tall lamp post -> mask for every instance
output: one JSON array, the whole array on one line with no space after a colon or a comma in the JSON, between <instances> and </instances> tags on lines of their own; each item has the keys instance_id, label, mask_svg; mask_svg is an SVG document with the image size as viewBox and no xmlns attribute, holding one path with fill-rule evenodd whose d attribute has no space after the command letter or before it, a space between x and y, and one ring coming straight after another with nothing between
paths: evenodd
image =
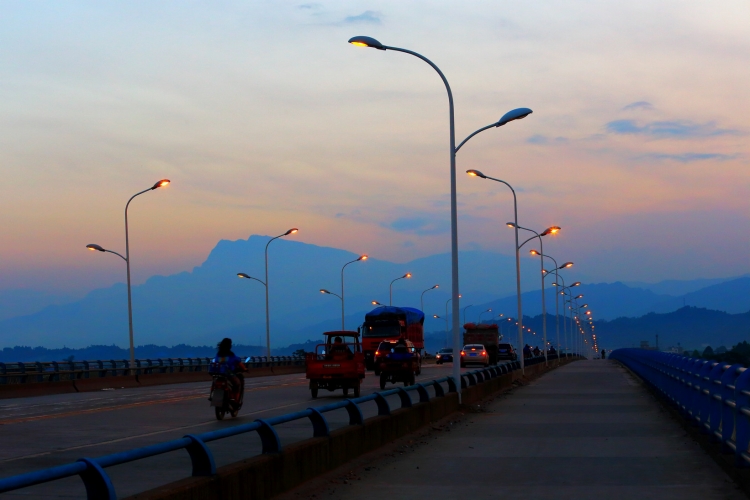
<instances>
[{"instance_id":1,"label":"tall lamp post","mask_svg":"<svg viewBox=\"0 0 750 500\"><path fill-rule=\"evenodd\" d=\"M498 121L477 130L468 136L457 146L455 146L454 108L452 92L448 82L441 70L430 60L418 53L406 49L383 45L376 39L365 36L357 36L350 39L348 42L356 46L373 48L384 51L389 50L405 53L416 57L428 64L437 72L444 84L448 95L449 113L449 141L451 196L451 266L453 309L452 314L454 351L459 352L461 347L460 342L460 326L458 320L459 309L458 304L459 287L458 256L457 207L456 184L456 153L469 139L481 132L488 129L501 126L511 121L524 118L533 112L529 108L518 108L507 113ZM460 367L458 363L454 363L452 374L456 384L460 388Z\"/></svg>"},{"instance_id":2,"label":"tall lamp post","mask_svg":"<svg viewBox=\"0 0 750 500\"><path fill-rule=\"evenodd\" d=\"M492 309L490 308L480 313L478 319L478 324L481 324L481 319L482 315L488 312L492 312Z\"/></svg>"},{"instance_id":3,"label":"tall lamp post","mask_svg":"<svg viewBox=\"0 0 750 500\"><path fill-rule=\"evenodd\" d=\"M466 321L466 310L474 305L472 304L469 305L463 308L463 322L465 325Z\"/></svg>"},{"instance_id":4,"label":"tall lamp post","mask_svg":"<svg viewBox=\"0 0 750 500\"><path fill-rule=\"evenodd\" d=\"M269 289L268 266L268 248L271 242L282 237L297 233L299 229L295 228L291 228L281 235L271 238L267 243L265 247L265 273L266 317L266 333L267 355L268 360L270 361L271 354L270 339L270 325L269 302Z\"/></svg>"},{"instance_id":5,"label":"tall lamp post","mask_svg":"<svg viewBox=\"0 0 750 500\"><path fill-rule=\"evenodd\" d=\"M519 348L523 349L524 345L522 320L523 316L522 312L520 262L518 228L517 197L515 191L511 185L505 181L485 175L479 170L472 169L467 171L467 174L471 176L494 181L504 184L510 189L513 195L514 207L515 250L516 266L517 298L518 320L518 330ZM520 363L522 374L524 373L524 359L521 355Z\"/></svg>"},{"instance_id":6,"label":"tall lamp post","mask_svg":"<svg viewBox=\"0 0 750 500\"><path fill-rule=\"evenodd\" d=\"M554 271L556 279L554 283L558 284L558 270L573 266L572 262L565 263L565 265L561 267L554 258L546 254L543 254L533 249L529 251L532 256L540 256L543 263L545 257L553 261L555 265ZM558 363L560 359L561 350L559 326L559 300L558 293L555 293L556 326L556 336L558 356ZM544 269L542 270L543 276L543 280L549 275L551 275L551 272Z\"/></svg>"},{"instance_id":7,"label":"tall lamp post","mask_svg":"<svg viewBox=\"0 0 750 500\"><path fill-rule=\"evenodd\" d=\"M543 327L543 339L545 363L546 365L548 363L547 350L546 307L544 277L544 266L543 259L540 259L541 273L541 285L542 305ZM543 242L542 237L551 234L555 234L562 229L558 226L552 226L546 229L540 234L533 230L520 226L517 228L531 232L535 235L525 241L520 245L519 250L528 242L534 238L538 238L540 243L540 248L543 253ZM510 223L506 223L510 227L514 227L518 224Z\"/></svg>"},{"instance_id":8,"label":"tall lamp post","mask_svg":"<svg viewBox=\"0 0 750 500\"><path fill-rule=\"evenodd\" d=\"M412 277L412 274L407 272L407 273L402 276L391 281L389 287L389 305L392 306L392 286L394 282L403 279L408 279Z\"/></svg>"},{"instance_id":9,"label":"tall lamp post","mask_svg":"<svg viewBox=\"0 0 750 500\"><path fill-rule=\"evenodd\" d=\"M449 317L448 309L448 305L452 300L452 298L449 298L446 302L446 311L445 315L446 321L446 346L447 348L450 344L449 339L450 341L449 334L448 326L448 322L447 318ZM460 300L461 296L462 297L460 293L458 296Z\"/></svg>"},{"instance_id":10,"label":"tall lamp post","mask_svg":"<svg viewBox=\"0 0 750 500\"><path fill-rule=\"evenodd\" d=\"M341 300L342 304L342 326L341 328L343 332L345 330L344 326L343 307L343 303L344 301L343 296L329 291L325 289L320 289L321 294L327 294L332 295L337 297Z\"/></svg>"},{"instance_id":11,"label":"tall lamp post","mask_svg":"<svg viewBox=\"0 0 750 500\"><path fill-rule=\"evenodd\" d=\"M127 285L128 309L129 337L130 359L130 374L134 376L135 372L134 343L133 331L132 308L131 279L131 271L129 249L129 240L128 211L129 205L134 198L147 192L169 185L170 179L163 179L156 182L152 187L134 194L128 201L125 208L125 226L126 254L124 257L120 254L114 251L105 249L96 244L90 244L86 246L89 250L112 253L122 258L126 262Z\"/></svg>"},{"instance_id":12,"label":"tall lamp post","mask_svg":"<svg viewBox=\"0 0 750 500\"><path fill-rule=\"evenodd\" d=\"M345 323L344 292L344 269L350 264L361 261L365 261L369 258L365 253L356 259L348 262L342 267L341 272L341 294L340 299L341 297L342 317L342 332L345 328L344 321Z\"/></svg>"},{"instance_id":13,"label":"tall lamp post","mask_svg":"<svg viewBox=\"0 0 750 500\"><path fill-rule=\"evenodd\" d=\"M421 309L424 313L423 297L425 293L431 290L439 288L439 285L437 284L432 287L425 290L421 293L420 300Z\"/></svg>"}]
</instances>

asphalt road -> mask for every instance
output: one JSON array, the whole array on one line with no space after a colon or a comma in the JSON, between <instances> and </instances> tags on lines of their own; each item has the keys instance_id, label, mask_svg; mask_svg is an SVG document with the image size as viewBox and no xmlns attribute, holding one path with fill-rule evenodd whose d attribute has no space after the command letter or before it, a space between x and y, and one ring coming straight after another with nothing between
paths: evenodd
<instances>
[{"instance_id":1,"label":"asphalt road","mask_svg":"<svg viewBox=\"0 0 750 500\"><path fill-rule=\"evenodd\" d=\"M247 379L244 406L237 418L217 421L207 400L209 383L193 383L130 389L114 388L97 392L57 395L18 399L3 400L0 409L0 478L68 463L83 457L95 457L178 438L188 434L197 434L273 416L302 410L311 406L320 406L342 399L342 391L321 391L317 400L312 399L304 374ZM106 469L113 482L119 498L190 476L191 467L187 452L182 450ZM261 453L260 439L255 432L209 443L218 467ZM78 476L0 495L1 498L85 498L85 488ZM276 427L283 445L312 437L312 428L308 420L304 419ZM417 381L431 380L449 375L453 364L439 365L425 365ZM348 415L344 409L325 414L332 429L348 425ZM362 387L362 396L379 390L377 378L369 371ZM371 402L361 406L365 418L377 415L376 405ZM388 399L393 409L401 406L397 395Z\"/></svg>"}]
</instances>

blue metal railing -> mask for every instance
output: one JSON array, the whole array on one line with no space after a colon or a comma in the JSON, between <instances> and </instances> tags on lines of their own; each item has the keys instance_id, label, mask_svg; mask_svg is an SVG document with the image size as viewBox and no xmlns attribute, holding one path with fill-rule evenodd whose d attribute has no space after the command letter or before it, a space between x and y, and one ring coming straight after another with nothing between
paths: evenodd
<instances>
[{"instance_id":1,"label":"blue metal railing","mask_svg":"<svg viewBox=\"0 0 750 500\"><path fill-rule=\"evenodd\" d=\"M96 458L82 458L73 463L0 479L0 493L6 492L78 475L83 481L89 499L117 500L115 490L105 468L184 449L188 452L192 465L192 476L208 476L216 474L216 466L212 453L205 443L251 432L257 432L261 440L262 454L281 451L281 441L273 426L307 418L312 423L313 437L324 437L330 434L329 426L324 414L333 410L345 409L348 413L350 425L360 425L365 422L359 405L372 401L377 405L378 415L390 415L391 409L386 397L396 395L400 398L400 408L412 407L411 392L416 392L420 403L431 401L427 388L432 387L436 397L444 397L446 392L441 384L447 384L447 393L458 391L451 376L434 380L405 387L399 387L352 399L348 399L298 412L257 420L253 422L195 435L190 434L178 439ZM521 368L520 361L513 361L461 374L461 389L466 388ZM544 362L544 356L526 359L525 365L529 366ZM557 355L550 355L549 360L557 360Z\"/></svg>"},{"instance_id":2,"label":"blue metal railing","mask_svg":"<svg viewBox=\"0 0 750 500\"><path fill-rule=\"evenodd\" d=\"M610 358L621 362L669 400L685 418L698 425L700 429L721 444L723 451L734 453L736 466L750 466L750 371L743 365L722 363L643 349L618 349L611 353Z\"/></svg>"},{"instance_id":3,"label":"blue metal railing","mask_svg":"<svg viewBox=\"0 0 750 500\"><path fill-rule=\"evenodd\" d=\"M0 362L0 385L39 383L66 380L77 380L91 378L128 375L130 368L129 360L113 360L95 360L47 362L24 362L8 363ZM203 357L199 358L181 358L135 359L136 374L151 374L184 372L207 371L211 358ZM262 356L254 356L249 358L248 367L253 368L300 365L304 364L304 357L290 356L273 356L269 358Z\"/></svg>"}]
</instances>

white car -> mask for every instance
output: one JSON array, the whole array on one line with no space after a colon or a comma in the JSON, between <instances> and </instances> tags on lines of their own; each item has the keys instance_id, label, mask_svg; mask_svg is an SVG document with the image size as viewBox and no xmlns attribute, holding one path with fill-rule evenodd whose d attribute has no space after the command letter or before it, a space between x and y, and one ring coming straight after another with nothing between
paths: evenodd
<instances>
[{"instance_id":1,"label":"white car","mask_svg":"<svg viewBox=\"0 0 750 500\"><path fill-rule=\"evenodd\" d=\"M463 347L460 354L461 358L461 367L464 367L469 364L480 364L484 366L489 366L489 355L484 345L478 344L468 344Z\"/></svg>"}]
</instances>

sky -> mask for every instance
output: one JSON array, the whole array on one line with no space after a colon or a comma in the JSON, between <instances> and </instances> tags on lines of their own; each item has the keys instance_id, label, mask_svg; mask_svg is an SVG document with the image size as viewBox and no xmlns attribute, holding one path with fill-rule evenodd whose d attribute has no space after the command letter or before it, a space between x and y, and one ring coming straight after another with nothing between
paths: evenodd
<instances>
[{"instance_id":1,"label":"sky","mask_svg":"<svg viewBox=\"0 0 750 500\"><path fill-rule=\"evenodd\" d=\"M219 240L281 234L291 227L301 228L295 239L399 262L450 250L447 93L435 71L408 54L355 47L346 43L351 36L365 35L424 54L443 69L455 99L457 141L516 107L530 107L532 116L476 135L458 154L459 247L513 253L512 198L505 186L464 175L471 167L509 182L517 190L520 224L540 231L553 224L563 229L545 244L545 251L560 261L574 260L577 270L594 282L732 277L750 271L750 124L749 3L742 1L503 1L443 2L127 1L6 1L0 8L0 290L29 289L77 295L124 280L124 264L114 256L85 251L88 242L124 252L123 209L129 197L165 177L172 185L140 196L130 204L130 241L134 283L199 266Z\"/></svg>"}]
</instances>

